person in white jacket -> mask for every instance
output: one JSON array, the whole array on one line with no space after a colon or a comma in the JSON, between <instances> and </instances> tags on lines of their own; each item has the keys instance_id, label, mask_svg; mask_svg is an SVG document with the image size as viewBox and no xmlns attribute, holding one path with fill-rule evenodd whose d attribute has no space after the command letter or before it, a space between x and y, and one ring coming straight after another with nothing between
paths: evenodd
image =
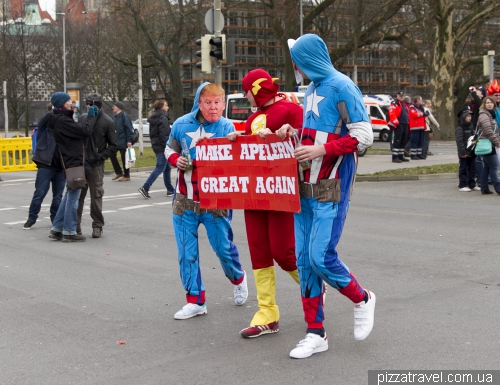
<instances>
[{"instance_id":1,"label":"person in white jacket","mask_svg":"<svg viewBox=\"0 0 500 385\"><path fill-rule=\"evenodd\" d=\"M429 115L425 118L426 126L424 133L424 140L422 152L422 156L435 155L429 151L429 147L430 141L434 135L432 127L433 126L439 130L441 129L439 124L433 115L431 110L432 106L432 100L426 100L425 102L424 111L429 111Z\"/></svg>"}]
</instances>

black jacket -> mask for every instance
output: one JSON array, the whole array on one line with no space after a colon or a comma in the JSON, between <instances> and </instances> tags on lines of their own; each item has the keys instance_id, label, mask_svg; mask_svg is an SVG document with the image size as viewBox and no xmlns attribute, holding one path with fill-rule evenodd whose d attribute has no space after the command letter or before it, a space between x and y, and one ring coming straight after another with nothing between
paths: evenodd
<instances>
[{"instance_id":1,"label":"black jacket","mask_svg":"<svg viewBox=\"0 0 500 385\"><path fill-rule=\"evenodd\" d=\"M48 123L53 114L53 110L51 110L38 121L37 140L35 155L33 156L33 160L36 164L38 168L46 168L58 171L62 171L62 165L58 148L55 142L52 130L48 129Z\"/></svg>"},{"instance_id":2,"label":"black jacket","mask_svg":"<svg viewBox=\"0 0 500 385\"><path fill-rule=\"evenodd\" d=\"M62 154L62 158L64 162L64 168L69 168L83 165L83 153L86 140L91 134L96 121L96 117L88 117L86 124L82 125L73 120L73 110L63 110L55 109L52 116L49 121L48 126L53 132L58 148Z\"/></svg>"},{"instance_id":3,"label":"black jacket","mask_svg":"<svg viewBox=\"0 0 500 385\"><path fill-rule=\"evenodd\" d=\"M473 100L469 102L464 104L460 109L457 114L459 124L460 124L460 120L462 116L465 111L471 111L472 113L472 120L471 122L474 128L476 127L479 115L479 108L482 102L482 98L479 98L479 97L475 91L471 93L471 97L472 95Z\"/></svg>"},{"instance_id":4,"label":"black jacket","mask_svg":"<svg viewBox=\"0 0 500 385\"><path fill-rule=\"evenodd\" d=\"M147 120L149 124L150 130L150 139L152 148L155 154L163 153L165 149L167 141L171 131L169 119L164 111L160 109L155 111Z\"/></svg>"},{"instance_id":5,"label":"black jacket","mask_svg":"<svg viewBox=\"0 0 500 385\"><path fill-rule=\"evenodd\" d=\"M112 155L117 152L117 138L114 124L111 118L101 110L100 110L91 136L88 138L86 147L87 149L87 158L90 164L94 166L101 164ZM83 125L86 125L88 114L86 113L81 115L78 122Z\"/></svg>"},{"instance_id":6,"label":"black jacket","mask_svg":"<svg viewBox=\"0 0 500 385\"><path fill-rule=\"evenodd\" d=\"M117 137L117 147L120 149L127 149L127 143L132 141L133 136L134 132L133 126L131 121L127 114L123 111L113 117L113 121L115 126Z\"/></svg>"},{"instance_id":7,"label":"black jacket","mask_svg":"<svg viewBox=\"0 0 500 385\"><path fill-rule=\"evenodd\" d=\"M462 113L460 119L460 123L456 129L455 134L457 146L458 155L459 159L468 153L466 151L468 138L474 134L474 130L472 122L465 122L465 116L469 114L468 109ZM467 154L471 157L475 157L475 154Z\"/></svg>"}]
</instances>

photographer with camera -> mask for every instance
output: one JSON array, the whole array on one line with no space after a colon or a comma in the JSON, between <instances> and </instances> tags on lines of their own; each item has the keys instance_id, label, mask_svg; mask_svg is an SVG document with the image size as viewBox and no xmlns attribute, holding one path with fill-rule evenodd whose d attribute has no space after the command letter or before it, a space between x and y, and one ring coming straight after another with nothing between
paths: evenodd
<instances>
[{"instance_id":1,"label":"photographer with camera","mask_svg":"<svg viewBox=\"0 0 500 385\"><path fill-rule=\"evenodd\" d=\"M77 213L77 233L81 236L81 221L85 198L89 189L91 201L90 208L90 215L92 219L92 238L100 238L102 234L102 229L104 225L104 218L102 212L102 201L104 193L103 183L104 173L104 161L117 153L117 140L116 133L113 121L102 109L102 98L100 94L94 93L86 95L86 102L87 110L94 105L98 111L96 123L91 135L87 141L86 161L88 161L92 167L92 173L87 173L86 177L87 181L87 185L81 191ZM87 120L88 114L82 114L78 120L84 126Z\"/></svg>"}]
</instances>

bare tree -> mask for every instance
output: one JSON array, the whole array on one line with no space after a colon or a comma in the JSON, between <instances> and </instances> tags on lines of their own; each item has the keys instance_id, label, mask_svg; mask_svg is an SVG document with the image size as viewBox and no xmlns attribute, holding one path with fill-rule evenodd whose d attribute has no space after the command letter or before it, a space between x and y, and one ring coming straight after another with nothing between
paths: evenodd
<instances>
[{"instance_id":1,"label":"bare tree","mask_svg":"<svg viewBox=\"0 0 500 385\"><path fill-rule=\"evenodd\" d=\"M41 79L42 64L47 54L45 50L49 43L46 38L48 31L49 25L27 25L23 22L9 25L5 42L5 49L12 71L8 94L9 98L9 112L13 114L14 126L16 128L23 115L25 116L24 123L25 135L28 136L29 126L29 114L31 101L38 97L36 85Z\"/></svg>"},{"instance_id":2,"label":"bare tree","mask_svg":"<svg viewBox=\"0 0 500 385\"><path fill-rule=\"evenodd\" d=\"M482 57L461 57L456 55L462 51L460 47L467 38L472 30L483 27L486 21L500 14L500 0L466 1L442 0L429 0L430 15L434 18L436 27L433 42L432 63L430 73L430 86L431 96L436 110L435 114L441 125L441 137L449 139L453 137L454 129L456 125L454 98L454 88L465 69L474 64L482 63Z\"/></svg>"},{"instance_id":3,"label":"bare tree","mask_svg":"<svg viewBox=\"0 0 500 385\"><path fill-rule=\"evenodd\" d=\"M133 32L128 34L129 41L137 49L136 54L141 53L145 58L150 57L151 61L143 64L143 68L155 69L158 74L164 74L169 80L165 82L160 81L159 85L172 107L171 111L174 116L181 116L183 112L183 92L181 68L179 64L188 56L191 61L191 51L188 47L200 33L201 29L203 12L211 3L207 1L183 1L173 2L165 0L161 3L150 0L125 0L114 5L116 13L119 13L120 20L128 26ZM118 55L114 57L126 64L134 65L133 58Z\"/></svg>"}]
</instances>

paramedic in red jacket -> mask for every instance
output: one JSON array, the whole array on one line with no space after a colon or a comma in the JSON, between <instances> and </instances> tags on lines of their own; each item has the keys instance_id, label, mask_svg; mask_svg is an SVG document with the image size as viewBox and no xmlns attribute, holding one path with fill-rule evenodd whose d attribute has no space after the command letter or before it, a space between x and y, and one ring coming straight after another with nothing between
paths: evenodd
<instances>
[{"instance_id":1,"label":"paramedic in red jacket","mask_svg":"<svg viewBox=\"0 0 500 385\"><path fill-rule=\"evenodd\" d=\"M388 125L392 132L392 162L396 163L400 163L408 161L404 156L404 149L407 142L407 131L408 127L407 120L407 113L403 103L404 94L401 90L397 95L397 100L391 103L388 114L389 114L389 120Z\"/></svg>"},{"instance_id":2,"label":"paramedic in red jacket","mask_svg":"<svg viewBox=\"0 0 500 385\"><path fill-rule=\"evenodd\" d=\"M425 117L429 115L429 112L424 110L424 107L422 103L422 96L415 96L413 101L415 102L410 106L409 112L410 128L410 150L411 160L427 159L422 154L423 141L424 135L424 131L426 127Z\"/></svg>"}]
</instances>

